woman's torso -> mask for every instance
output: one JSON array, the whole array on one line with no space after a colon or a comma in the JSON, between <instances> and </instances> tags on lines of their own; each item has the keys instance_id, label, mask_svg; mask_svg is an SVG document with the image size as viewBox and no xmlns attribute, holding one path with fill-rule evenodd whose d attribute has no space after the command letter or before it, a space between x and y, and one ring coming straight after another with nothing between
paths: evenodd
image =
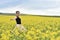
<instances>
[{"instance_id":1,"label":"woman's torso","mask_svg":"<svg viewBox=\"0 0 60 40\"><path fill-rule=\"evenodd\" d=\"M16 19L16 23L19 24L21 24L21 18L17 17Z\"/></svg>"}]
</instances>

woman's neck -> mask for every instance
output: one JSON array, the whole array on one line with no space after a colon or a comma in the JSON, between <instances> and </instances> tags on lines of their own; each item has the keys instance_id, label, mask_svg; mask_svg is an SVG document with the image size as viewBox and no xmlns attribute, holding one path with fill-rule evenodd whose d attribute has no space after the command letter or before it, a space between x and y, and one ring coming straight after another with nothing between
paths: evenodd
<instances>
[{"instance_id":1,"label":"woman's neck","mask_svg":"<svg viewBox=\"0 0 60 40\"><path fill-rule=\"evenodd\" d=\"M18 17L20 16L15 16Z\"/></svg>"}]
</instances>

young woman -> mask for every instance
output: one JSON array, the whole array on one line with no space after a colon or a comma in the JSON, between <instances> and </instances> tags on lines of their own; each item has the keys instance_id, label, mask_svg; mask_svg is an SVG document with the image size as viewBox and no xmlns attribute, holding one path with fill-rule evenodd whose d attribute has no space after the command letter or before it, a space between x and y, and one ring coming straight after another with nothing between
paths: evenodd
<instances>
[{"instance_id":1,"label":"young woman","mask_svg":"<svg viewBox=\"0 0 60 40\"><path fill-rule=\"evenodd\" d=\"M21 22L21 18L19 17L20 13L19 11L16 11L16 17L10 20L15 20L16 21L16 25L14 29L13 28L12 33L16 28L20 29L18 30L22 32L23 31L28 31L23 27L25 26L22 26Z\"/></svg>"}]
</instances>

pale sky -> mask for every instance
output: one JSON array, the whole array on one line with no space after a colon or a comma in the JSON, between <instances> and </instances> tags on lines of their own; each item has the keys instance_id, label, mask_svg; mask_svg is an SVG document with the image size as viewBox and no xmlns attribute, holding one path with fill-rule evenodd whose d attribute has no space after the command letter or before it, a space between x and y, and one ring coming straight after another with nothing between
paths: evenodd
<instances>
[{"instance_id":1,"label":"pale sky","mask_svg":"<svg viewBox=\"0 0 60 40\"><path fill-rule=\"evenodd\" d=\"M56 15L60 16L60 0L0 0L0 12L7 13L16 13L14 12L18 10L22 13L30 14L39 15Z\"/></svg>"}]
</instances>

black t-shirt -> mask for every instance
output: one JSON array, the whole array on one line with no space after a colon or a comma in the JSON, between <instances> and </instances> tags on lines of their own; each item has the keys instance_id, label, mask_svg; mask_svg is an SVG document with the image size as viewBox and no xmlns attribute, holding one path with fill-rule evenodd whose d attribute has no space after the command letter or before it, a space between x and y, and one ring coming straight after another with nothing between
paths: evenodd
<instances>
[{"instance_id":1,"label":"black t-shirt","mask_svg":"<svg viewBox=\"0 0 60 40\"><path fill-rule=\"evenodd\" d=\"M16 22L17 24L21 24L21 20L18 16L16 19Z\"/></svg>"}]
</instances>

